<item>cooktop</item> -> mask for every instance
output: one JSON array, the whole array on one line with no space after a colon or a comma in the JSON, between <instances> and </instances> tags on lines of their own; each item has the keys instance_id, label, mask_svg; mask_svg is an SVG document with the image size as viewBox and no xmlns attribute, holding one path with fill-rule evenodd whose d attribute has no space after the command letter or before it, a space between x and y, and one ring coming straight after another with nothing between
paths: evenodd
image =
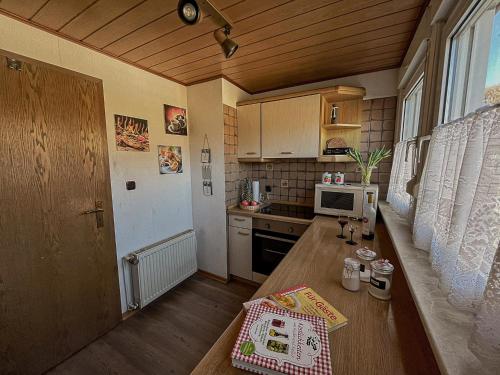
<instances>
[{"instance_id":1,"label":"cooktop","mask_svg":"<svg viewBox=\"0 0 500 375\"><path fill-rule=\"evenodd\" d=\"M299 218L310 220L312 220L315 215L313 207L294 205L285 204L277 203L270 204L270 205L260 209L260 213L264 214L280 216Z\"/></svg>"}]
</instances>

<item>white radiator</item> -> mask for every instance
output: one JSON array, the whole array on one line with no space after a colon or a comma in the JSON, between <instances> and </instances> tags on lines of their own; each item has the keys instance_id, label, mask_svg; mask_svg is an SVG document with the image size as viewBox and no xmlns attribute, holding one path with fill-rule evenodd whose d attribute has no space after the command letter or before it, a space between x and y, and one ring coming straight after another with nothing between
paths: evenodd
<instances>
[{"instance_id":1,"label":"white radiator","mask_svg":"<svg viewBox=\"0 0 500 375\"><path fill-rule=\"evenodd\" d=\"M193 274L197 271L196 250L196 240L194 231L190 230L130 254L125 259L129 264L131 269L134 304L139 307L142 308Z\"/></svg>"}]
</instances>

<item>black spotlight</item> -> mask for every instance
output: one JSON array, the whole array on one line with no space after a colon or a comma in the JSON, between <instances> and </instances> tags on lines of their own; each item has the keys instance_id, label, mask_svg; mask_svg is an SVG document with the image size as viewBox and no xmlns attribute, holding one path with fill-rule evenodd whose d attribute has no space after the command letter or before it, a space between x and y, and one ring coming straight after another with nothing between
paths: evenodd
<instances>
[{"instance_id":1,"label":"black spotlight","mask_svg":"<svg viewBox=\"0 0 500 375\"><path fill-rule=\"evenodd\" d=\"M201 18L201 13L202 13L200 8L195 0L180 0L177 7L178 16L185 24L189 25L193 25L197 23Z\"/></svg>"},{"instance_id":2,"label":"black spotlight","mask_svg":"<svg viewBox=\"0 0 500 375\"><path fill-rule=\"evenodd\" d=\"M236 51L238 48L238 44L232 40L228 38L228 36L230 32L230 28L226 25L223 29L219 29L214 32L214 36L218 43L221 47L223 52L224 52L226 58L230 58Z\"/></svg>"}]
</instances>

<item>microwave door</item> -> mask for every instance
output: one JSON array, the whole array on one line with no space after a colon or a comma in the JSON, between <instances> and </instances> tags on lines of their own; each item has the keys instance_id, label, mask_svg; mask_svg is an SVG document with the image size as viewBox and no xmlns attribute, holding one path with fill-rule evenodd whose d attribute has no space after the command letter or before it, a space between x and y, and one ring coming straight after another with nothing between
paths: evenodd
<instances>
[{"instance_id":1,"label":"microwave door","mask_svg":"<svg viewBox=\"0 0 500 375\"><path fill-rule=\"evenodd\" d=\"M320 211L327 214L341 215L362 217L362 207L360 204L360 197L362 200L362 193L354 190L325 190L320 191Z\"/></svg>"}]
</instances>

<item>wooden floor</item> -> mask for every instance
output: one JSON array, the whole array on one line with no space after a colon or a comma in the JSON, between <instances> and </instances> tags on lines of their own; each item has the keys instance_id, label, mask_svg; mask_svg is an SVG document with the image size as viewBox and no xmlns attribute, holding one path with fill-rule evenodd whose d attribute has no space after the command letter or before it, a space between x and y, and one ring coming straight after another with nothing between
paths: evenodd
<instances>
[{"instance_id":1,"label":"wooden floor","mask_svg":"<svg viewBox=\"0 0 500 375\"><path fill-rule=\"evenodd\" d=\"M71 357L47 373L52 375L125 374L189 374L242 308L242 303L250 298L258 288L236 281L225 284L198 275L194 275L159 299Z\"/></svg>"}]
</instances>

